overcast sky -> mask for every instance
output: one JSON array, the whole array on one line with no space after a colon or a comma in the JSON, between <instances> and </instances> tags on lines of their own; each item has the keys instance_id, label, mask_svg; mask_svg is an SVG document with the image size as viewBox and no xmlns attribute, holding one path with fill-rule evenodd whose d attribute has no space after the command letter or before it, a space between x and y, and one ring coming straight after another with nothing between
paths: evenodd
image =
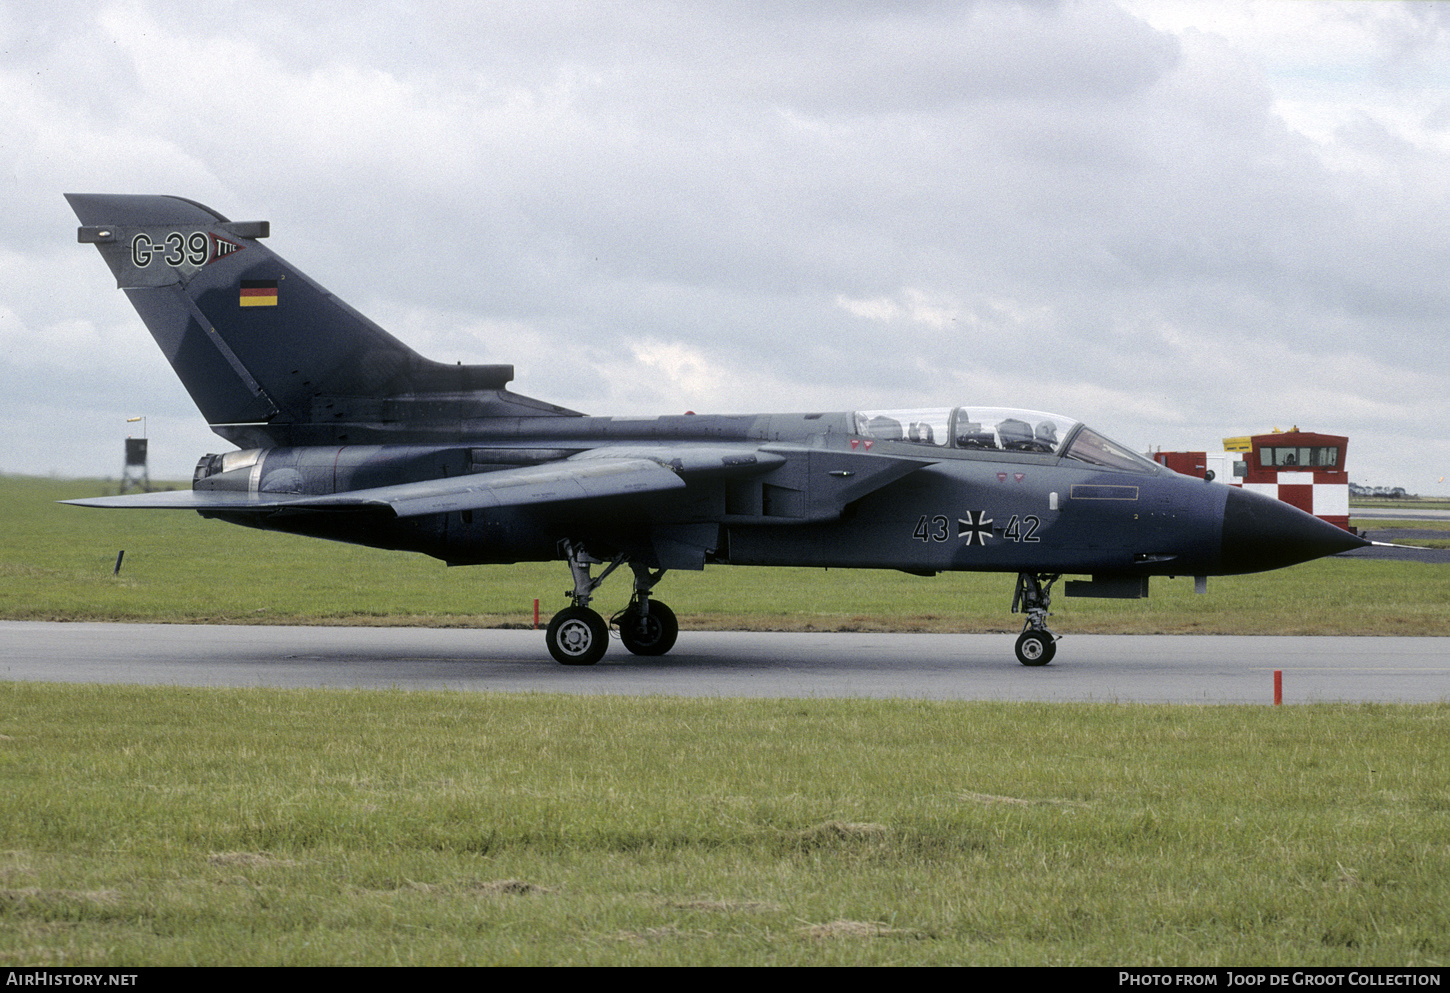
<instances>
[{"instance_id":1,"label":"overcast sky","mask_svg":"<svg viewBox=\"0 0 1450 993\"><path fill-rule=\"evenodd\" d=\"M1024 406L1079 418L1135 449L1218 449L1224 437L1292 426L1350 436L1350 478L1431 494L1450 486L1450 224L1450 5L1436 3L1220 2L659 2L375 3L4 0L0 12L0 408L0 472L117 476L130 416L146 415L154 476L188 478L199 454L230 447L211 434L92 247L79 245L63 192L162 193L195 199L236 220L271 220L270 247L431 359L516 365L515 391L593 414L783 411L965 404Z\"/></svg>"}]
</instances>

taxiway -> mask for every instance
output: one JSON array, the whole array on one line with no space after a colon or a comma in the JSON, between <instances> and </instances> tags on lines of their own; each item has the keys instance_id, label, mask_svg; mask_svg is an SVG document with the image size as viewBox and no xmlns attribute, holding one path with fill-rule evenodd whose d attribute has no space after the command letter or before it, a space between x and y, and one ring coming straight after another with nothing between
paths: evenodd
<instances>
[{"instance_id":1,"label":"taxiway","mask_svg":"<svg viewBox=\"0 0 1450 993\"><path fill-rule=\"evenodd\" d=\"M1158 702L1189 704L1272 704L1272 671L1282 670L1285 702L1442 702L1450 700L1450 638L1382 637L1140 636L1071 635L1061 640L1056 660L1044 668L1023 668L1012 655L1013 635L682 632L676 650L663 659L637 658L615 643L599 666L579 668L560 666L548 657L540 631L510 630L0 622L0 680L220 686L343 687L750 697L854 697L998 700Z\"/></svg>"}]
</instances>

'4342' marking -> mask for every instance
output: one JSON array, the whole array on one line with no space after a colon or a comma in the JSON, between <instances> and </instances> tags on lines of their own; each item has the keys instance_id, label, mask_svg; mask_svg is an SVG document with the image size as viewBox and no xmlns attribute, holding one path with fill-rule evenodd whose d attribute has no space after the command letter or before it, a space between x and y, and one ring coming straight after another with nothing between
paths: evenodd
<instances>
[{"instance_id":1,"label":"'4342' marking","mask_svg":"<svg viewBox=\"0 0 1450 993\"><path fill-rule=\"evenodd\" d=\"M992 527L992 520L979 512L972 515L972 520L959 520L956 537L969 543L984 544L987 537L996 536L1006 541L1035 543L1041 540L1036 534L1041 524L1040 518L1035 515L1020 517L1014 514L1003 528ZM923 514L919 519L912 537L925 543L950 541L952 537L950 517L944 515L928 516Z\"/></svg>"}]
</instances>

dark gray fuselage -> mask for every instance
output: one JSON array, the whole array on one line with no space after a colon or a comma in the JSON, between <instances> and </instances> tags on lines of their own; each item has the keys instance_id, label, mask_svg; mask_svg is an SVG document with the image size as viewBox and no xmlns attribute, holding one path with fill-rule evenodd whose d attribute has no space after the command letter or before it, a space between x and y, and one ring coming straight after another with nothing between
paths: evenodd
<instances>
[{"instance_id":1,"label":"dark gray fuselage","mask_svg":"<svg viewBox=\"0 0 1450 993\"><path fill-rule=\"evenodd\" d=\"M776 459L752 475L691 476L683 491L396 519L379 513L327 514L300 512L213 515L248 525L428 554L458 565L559 559L558 536L568 533L602 560L621 552L657 567L700 568L706 563L883 568L930 574L945 571L1057 572L1126 575L1221 574L1222 525L1228 488L1160 469L1117 471L1049 453L963 450L888 440L861 438L850 413L738 416L496 418L467 424L467 440L449 445L321 445L264 449L253 483L260 491L317 495L538 464L615 446L640 452L688 445L729 454L751 448ZM384 427L362 433L386 437Z\"/></svg>"}]
</instances>

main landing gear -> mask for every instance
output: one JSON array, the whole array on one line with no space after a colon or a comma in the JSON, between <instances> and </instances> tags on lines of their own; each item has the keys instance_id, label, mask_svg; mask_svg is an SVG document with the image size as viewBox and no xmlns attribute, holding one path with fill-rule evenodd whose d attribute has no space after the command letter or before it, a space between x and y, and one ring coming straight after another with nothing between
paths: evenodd
<instances>
[{"instance_id":1,"label":"main landing gear","mask_svg":"<svg viewBox=\"0 0 1450 993\"><path fill-rule=\"evenodd\" d=\"M1015 649L1018 660L1025 666L1044 666L1054 657L1056 637L1046 626L1046 619L1049 615L1050 589L1062 574L1019 573L1012 608L1013 613L1024 612L1027 616L1023 630L1016 643Z\"/></svg>"},{"instance_id":2,"label":"main landing gear","mask_svg":"<svg viewBox=\"0 0 1450 993\"><path fill-rule=\"evenodd\" d=\"M608 626L617 626L623 643L630 652L643 656L662 656L673 648L678 635L678 622L672 610L662 602L650 599L650 592L663 576L666 570L651 571L642 565L629 563L634 575L634 592L628 605L605 622L602 616L588 606L594 592L615 569L626 562L624 554L616 555L598 577L590 577L591 566L604 563L587 554L580 545L565 540L562 545L574 582L570 606L555 615L548 626L546 640L551 656L564 665L594 665L604 656L608 643Z\"/></svg>"}]
</instances>

